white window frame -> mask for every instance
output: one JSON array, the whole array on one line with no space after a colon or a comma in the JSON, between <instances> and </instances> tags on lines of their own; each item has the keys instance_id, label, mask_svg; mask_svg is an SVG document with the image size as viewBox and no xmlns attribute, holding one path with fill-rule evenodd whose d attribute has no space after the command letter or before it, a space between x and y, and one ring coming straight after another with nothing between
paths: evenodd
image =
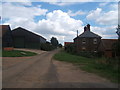
<instances>
[{"instance_id":1,"label":"white window frame","mask_svg":"<svg viewBox=\"0 0 120 90\"><path fill-rule=\"evenodd\" d=\"M82 40L82 44L86 44L86 39L84 37Z\"/></svg>"},{"instance_id":2,"label":"white window frame","mask_svg":"<svg viewBox=\"0 0 120 90\"><path fill-rule=\"evenodd\" d=\"M97 38L94 38L93 40L93 44L97 44Z\"/></svg>"}]
</instances>

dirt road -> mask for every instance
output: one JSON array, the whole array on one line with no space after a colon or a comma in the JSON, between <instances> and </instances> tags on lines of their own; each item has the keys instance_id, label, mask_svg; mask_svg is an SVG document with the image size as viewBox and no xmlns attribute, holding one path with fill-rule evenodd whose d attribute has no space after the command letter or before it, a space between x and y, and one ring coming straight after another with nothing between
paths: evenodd
<instances>
[{"instance_id":1,"label":"dirt road","mask_svg":"<svg viewBox=\"0 0 120 90\"><path fill-rule=\"evenodd\" d=\"M60 50L53 50L55 51L45 52L39 53L38 55L30 57L8 58L3 58L3 79L2 84L3 88L114 88L119 86L116 84L114 84L105 79L98 76L81 70L69 63L61 62L53 60L52 57L55 53L59 51Z\"/></svg>"}]
</instances>

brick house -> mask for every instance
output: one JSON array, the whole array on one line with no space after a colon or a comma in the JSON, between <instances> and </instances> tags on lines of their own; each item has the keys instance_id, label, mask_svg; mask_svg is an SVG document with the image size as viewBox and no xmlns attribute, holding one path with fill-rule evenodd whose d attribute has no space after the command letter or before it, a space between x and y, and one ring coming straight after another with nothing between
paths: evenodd
<instances>
[{"instance_id":1,"label":"brick house","mask_svg":"<svg viewBox=\"0 0 120 90\"><path fill-rule=\"evenodd\" d=\"M88 23L84 28L84 32L72 40L74 40L74 42L76 49L77 52L83 51L96 52L98 51L98 48L101 41L101 36L98 35L94 33L90 30L90 26Z\"/></svg>"}]
</instances>

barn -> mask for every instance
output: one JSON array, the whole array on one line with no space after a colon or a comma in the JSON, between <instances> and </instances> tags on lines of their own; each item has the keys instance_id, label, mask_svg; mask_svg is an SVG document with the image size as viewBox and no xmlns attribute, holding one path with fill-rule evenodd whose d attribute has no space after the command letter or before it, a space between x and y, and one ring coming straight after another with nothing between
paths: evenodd
<instances>
[{"instance_id":1,"label":"barn","mask_svg":"<svg viewBox=\"0 0 120 90\"><path fill-rule=\"evenodd\" d=\"M46 39L43 37L30 31L20 27L17 28L12 30L13 40L13 46L16 48L26 48L37 49L41 49L40 45L43 43L46 43Z\"/></svg>"},{"instance_id":2,"label":"barn","mask_svg":"<svg viewBox=\"0 0 120 90\"><path fill-rule=\"evenodd\" d=\"M114 51L111 49L113 49L113 45L119 40L116 39L102 39L100 44L98 50L103 53L105 57L115 57L116 56Z\"/></svg>"},{"instance_id":3,"label":"barn","mask_svg":"<svg viewBox=\"0 0 120 90\"><path fill-rule=\"evenodd\" d=\"M2 49L5 50L13 50L13 42L12 33L11 29L9 25L0 25L0 30L1 28L0 33L0 38L2 41Z\"/></svg>"}]
</instances>

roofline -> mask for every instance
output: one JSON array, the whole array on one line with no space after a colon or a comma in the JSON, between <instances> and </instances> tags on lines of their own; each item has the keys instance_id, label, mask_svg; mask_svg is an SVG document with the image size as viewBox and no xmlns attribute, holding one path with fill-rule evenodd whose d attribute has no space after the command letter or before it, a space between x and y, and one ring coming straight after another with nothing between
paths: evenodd
<instances>
[{"instance_id":1,"label":"roofline","mask_svg":"<svg viewBox=\"0 0 120 90\"><path fill-rule=\"evenodd\" d=\"M46 38L42 37L42 36L35 33L26 29L21 27L16 27L18 28L13 29L13 31L19 28L24 29L24 30L36 35L46 40L48 40Z\"/></svg>"},{"instance_id":2,"label":"roofline","mask_svg":"<svg viewBox=\"0 0 120 90\"><path fill-rule=\"evenodd\" d=\"M117 39L100 39L103 40L119 40Z\"/></svg>"}]
</instances>

